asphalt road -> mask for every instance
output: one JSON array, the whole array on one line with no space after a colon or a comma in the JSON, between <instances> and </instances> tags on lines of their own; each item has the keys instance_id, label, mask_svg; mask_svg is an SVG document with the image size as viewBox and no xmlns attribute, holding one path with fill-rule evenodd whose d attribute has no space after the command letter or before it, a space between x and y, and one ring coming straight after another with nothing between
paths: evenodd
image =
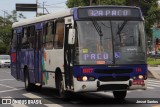
<instances>
[{"instance_id":1,"label":"asphalt road","mask_svg":"<svg viewBox=\"0 0 160 107\"><path fill-rule=\"evenodd\" d=\"M127 107L129 106L134 107L160 107L160 85L160 80L158 80L151 78L148 79L148 90L144 90L128 91L128 93L125 100L121 101L115 100L111 92L96 92L79 94L69 93L71 99L69 100L63 100L58 98L57 91L54 89L46 87L43 87L41 92L28 92L24 90L24 83L20 81L15 80L10 74L10 69L6 68L0 68L0 98L1 102L6 103L6 101L12 99L11 101L15 100L13 101L16 103L20 100L22 104L23 102L23 105L18 104L0 104L0 107L83 107L81 106L90 107L104 107L108 106L113 107L118 107L116 106L122 107L126 106ZM144 103L146 102L144 101L155 101L155 104L134 104L138 100ZM26 104L26 101L32 103L37 101L38 104ZM156 100L157 102L158 100L159 104L156 104Z\"/></svg>"}]
</instances>

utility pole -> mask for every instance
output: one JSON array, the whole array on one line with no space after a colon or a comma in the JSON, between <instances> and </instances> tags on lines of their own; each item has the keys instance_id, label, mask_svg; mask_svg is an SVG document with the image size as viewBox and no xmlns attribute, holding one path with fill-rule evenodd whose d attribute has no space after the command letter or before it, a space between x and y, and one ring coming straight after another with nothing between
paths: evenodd
<instances>
[{"instance_id":1,"label":"utility pole","mask_svg":"<svg viewBox=\"0 0 160 107\"><path fill-rule=\"evenodd\" d=\"M38 0L36 0L37 9L36 14L36 18L38 15Z\"/></svg>"},{"instance_id":2,"label":"utility pole","mask_svg":"<svg viewBox=\"0 0 160 107\"><path fill-rule=\"evenodd\" d=\"M44 14L44 1L43 3L43 16Z\"/></svg>"}]
</instances>

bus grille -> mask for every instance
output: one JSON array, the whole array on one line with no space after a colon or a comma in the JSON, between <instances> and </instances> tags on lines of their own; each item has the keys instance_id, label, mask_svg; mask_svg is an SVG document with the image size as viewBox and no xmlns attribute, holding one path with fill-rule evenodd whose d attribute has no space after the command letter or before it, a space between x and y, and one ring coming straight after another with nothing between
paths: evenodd
<instances>
[{"instance_id":1,"label":"bus grille","mask_svg":"<svg viewBox=\"0 0 160 107\"><path fill-rule=\"evenodd\" d=\"M101 76L103 77L99 77L98 80L106 82L107 81L126 81L130 79L130 77L128 76L118 76L114 77L110 76Z\"/></svg>"},{"instance_id":2,"label":"bus grille","mask_svg":"<svg viewBox=\"0 0 160 107\"><path fill-rule=\"evenodd\" d=\"M95 69L95 71L93 72L100 74L119 74L128 73L132 73L134 71L131 69Z\"/></svg>"}]
</instances>

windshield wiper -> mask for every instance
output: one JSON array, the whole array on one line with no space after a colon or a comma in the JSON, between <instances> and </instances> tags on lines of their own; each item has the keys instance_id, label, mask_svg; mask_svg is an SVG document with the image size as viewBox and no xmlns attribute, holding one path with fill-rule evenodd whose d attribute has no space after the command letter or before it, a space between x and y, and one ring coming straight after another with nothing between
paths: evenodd
<instances>
[{"instance_id":1,"label":"windshield wiper","mask_svg":"<svg viewBox=\"0 0 160 107\"><path fill-rule=\"evenodd\" d=\"M103 36L101 29L102 28L98 25L97 21L92 21L93 24L95 28L99 35L99 36Z\"/></svg>"},{"instance_id":2,"label":"windshield wiper","mask_svg":"<svg viewBox=\"0 0 160 107\"><path fill-rule=\"evenodd\" d=\"M101 30L101 27L98 25L97 21L92 21L93 24L100 37L100 44L102 47L102 38L103 34Z\"/></svg>"},{"instance_id":3,"label":"windshield wiper","mask_svg":"<svg viewBox=\"0 0 160 107\"><path fill-rule=\"evenodd\" d=\"M118 31L117 34L119 34L120 36L120 34L127 22L128 21L124 21L120 27L119 29L118 27Z\"/></svg>"},{"instance_id":4,"label":"windshield wiper","mask_svg":"<svg viewBox=\"0 0 160 107\"><path fill-rule=\"evenodd\" d=\"M119 35L120 42L121 44L121 35L120 34L127 22L128 21L124 21L119 28L119 25L118 28L117 35Z\"/></svg>"}]
</instances>

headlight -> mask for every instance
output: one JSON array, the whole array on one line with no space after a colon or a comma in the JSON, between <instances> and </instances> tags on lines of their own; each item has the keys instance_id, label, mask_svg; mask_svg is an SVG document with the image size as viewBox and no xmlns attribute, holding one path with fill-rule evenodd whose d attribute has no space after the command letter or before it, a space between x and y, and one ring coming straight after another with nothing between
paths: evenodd
<instances>
[{"instance_id":1,"label":"headlight","mask_svg":"<svg viewBox=\"0 0 160 107\"><path fill-rule=\"evenodd\" d=\"M139 75L138 77L139 79L143 79L143 75Z\"/></svg>"},{"instance_id":2,"label":"headlight","mask_svg":"<svg viewBox=\"0 0 160 107\"><path fill-rule=\"evenodd\" d=\"M83 76L82 79L83 81L87 81L88 77L87 79L87 76Z\"/></svg>"}]
</instances>

